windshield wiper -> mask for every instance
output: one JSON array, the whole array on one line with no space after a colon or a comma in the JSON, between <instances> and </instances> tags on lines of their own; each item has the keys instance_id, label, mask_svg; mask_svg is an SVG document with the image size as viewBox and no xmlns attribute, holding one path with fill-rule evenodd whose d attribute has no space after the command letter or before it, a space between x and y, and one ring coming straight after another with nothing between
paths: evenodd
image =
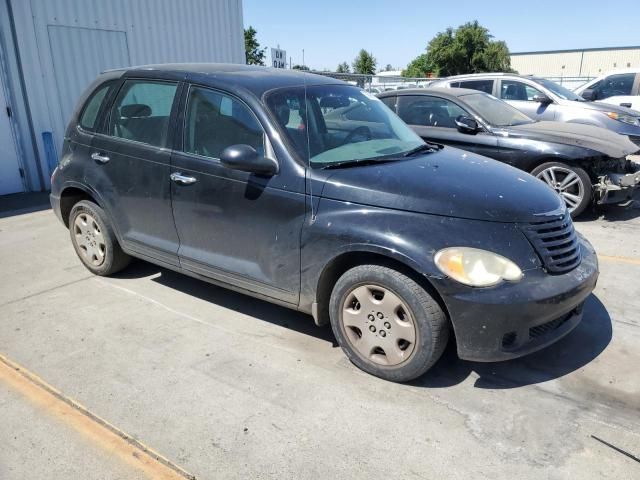
<instances>
[{"instance_id":1,"label":"windshield wiper","mask_svg":"<svg viewBox=\"0 0 640 480\"><path fill-rule=\"evenodd\" d=\"M329 169L346 168L356 166L360 166L384 163L397 160L397 158L390 158L373 158L369 159L349 160L330 164L321 168L325 169Z\"/></svg>"},{"instance_id":2,"label":"windshield wiper","mask_svg":"<svg viewBox=\"0 0 640 480\"><path fill-rule=\"evenodd\" d=\"M403 154L403 157L407 157L423 152L434 152L443 148L443 145L428 143L419 146Z\"/></svg>"}]
</instances>

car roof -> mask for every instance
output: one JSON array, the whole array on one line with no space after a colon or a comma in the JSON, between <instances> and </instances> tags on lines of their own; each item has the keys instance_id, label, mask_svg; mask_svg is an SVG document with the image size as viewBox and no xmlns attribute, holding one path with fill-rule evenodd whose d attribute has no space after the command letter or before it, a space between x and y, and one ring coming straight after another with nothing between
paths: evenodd
<instances>
[{"instance_id":1,"label":"car roof","mask_svg":"<svg viewBox=\"0 0 640 480\"><path fill-rule=\"evenodd\" d=\"M430 95L437 95L443 97L448 97L453 98L473 94L484 93L477 90L464 88L446 88L428 87L426 88L422 88L406 89L384 92L378 95L380 98L392 96Z\"/></svg>"},{"instance_id":2,"label":"car roof","mask_svg":"<svg viewBox=\"0 0 640 480\"><path fill-rule=\"evenodd\" d=\"M229 85L235 88L244 88L259 97L267 91L277 88L310 85L325 85L330 84L347 85L347 83L340 80L299 70L283 69L251 65L220 63L174 63L172 64L153 64L130 67L109 71L104 73L121 72L126 76L133 77L137 76L182 79L186 79L194 82L212 86Z\"/></svg>"}]
</instances>

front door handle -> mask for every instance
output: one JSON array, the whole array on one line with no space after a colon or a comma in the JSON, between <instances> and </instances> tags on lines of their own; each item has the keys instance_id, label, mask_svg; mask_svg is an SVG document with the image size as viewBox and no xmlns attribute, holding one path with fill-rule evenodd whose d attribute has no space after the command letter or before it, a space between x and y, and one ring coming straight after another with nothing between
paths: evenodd
<instances>
[{"instance_id":1,"label":"front door handle","mask_svg":"<svg viewBox=\"0 0 640 480\"><path fill-rule=\"evenodd\" d=\"M180 172L175 172L170 175L170 179L174 182L181 185L190 185L196 183L197 179L195 177L187 176L184 175Z\"/></svg>"},{"instance_id":2,"label":"front door handle","mask_svg":"<svg viewBox=\"0 0 640 480\"><path fill-rule=\"evenodd\" d=\"M620 106L628 108L632 108L632 104L630 103L620 103Z\"/></svg>"},{"instance_id":3,"label":"front door handle","mask_svg":"<svg viewBox=\"0 0 640 480\"><path fill-rule=\"evenodd\" d=\"M104 164L109 162L110 158L97 152L91 154L91 158L96 162Z\"/></svg>"}]
</instances>

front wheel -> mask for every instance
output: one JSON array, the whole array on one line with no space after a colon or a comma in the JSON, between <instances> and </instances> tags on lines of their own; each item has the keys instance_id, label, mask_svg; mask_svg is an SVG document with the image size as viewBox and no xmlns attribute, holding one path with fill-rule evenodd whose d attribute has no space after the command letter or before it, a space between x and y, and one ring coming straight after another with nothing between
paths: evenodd
<instances>
[{"instance_id":1,"label":"front wheel","mask_svg":"<svg viewBox=\"0 0 640 480\"><path fill-rule=\"evenodd\" d=\"M593 189L589 175L581 168L567 165L560 162L548 162L537 167L530 173L544 182L557 193L564 201L573 219L583 212L591 202L593 194Z\"/></svg>"},{"instance_id":2,"label":"front wheel","mask_svg":"<svg viewBox=\"0 0 640 480\"><path fill-rule=\"evenodd\" d=\"M409 277L395 270L377 265L362 265L353 268L344 273L335 284L331 295L329 309L332 329L338 342L349 359L358 367L366 372L390 381L403 382L417 378L424 373L438 360L447 344L449 332L446 316L438 304L428 292Z\"/></svg>"}]
</instances>

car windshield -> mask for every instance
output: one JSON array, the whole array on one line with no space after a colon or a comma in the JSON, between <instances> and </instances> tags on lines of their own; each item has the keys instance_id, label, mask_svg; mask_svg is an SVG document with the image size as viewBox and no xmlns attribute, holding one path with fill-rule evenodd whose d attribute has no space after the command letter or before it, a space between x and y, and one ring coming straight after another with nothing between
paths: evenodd
<instances>
[{"instance_id":1,"label":"car windshield","mask_svg":"<svg viewBox=\"0 0 640 480\"><path fill-rule=\"evenodd\" d=\"M400 159L406 154L425 144L413 131L376 97L354 86L344 85L314 85L278 89L267 96L266 102L290 144L304 160L309 162L312 167L321 168L336 164L365 160L384 160Z\"/></svg>"},{"instance_id":2,"label":"car windshield","mask_svg":"<svg viewBox=\"0 0 640 480\"><path fill-rule=\"evenodd\" d=\"M533 120L515 108L491 95L481 92L461 96L461 99L473 109L488 123L492 126L502 127L519 125L533 123Z\"/></svg>"},{"instance_id":3,"label":"car windshield","mask_svg":"<svg viewBox=\"0 0 640 480\"><path fill-rule=\"evenodd\" d=\"M578 101L585 101L584 99L568 89L550 80L544 79L535 79L535 81L555 94L561 98L565 100Z\"/></svg>"}]
</instances>

